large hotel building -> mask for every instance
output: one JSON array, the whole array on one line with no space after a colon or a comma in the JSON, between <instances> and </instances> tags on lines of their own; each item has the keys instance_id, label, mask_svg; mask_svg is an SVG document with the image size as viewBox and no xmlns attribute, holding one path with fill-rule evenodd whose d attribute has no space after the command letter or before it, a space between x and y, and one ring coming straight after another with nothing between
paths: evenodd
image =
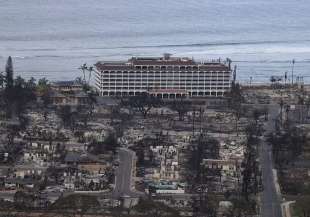
<instances>
[{"instance_id":1,"label":"large hotel building","mask_svg":"<svg viewBox=\"0 0 310 217\"><path fill-rule=\"evenodd\" d=\"M232 74L231 61L229 60L223 62L219 60L207 62L197 62L189 58L177 58L166 54L162 57L154 58L138 58L134 57L125 62L99 62L95 64L96 68L96 84L101 96L133 96L138 95L144 92L163 98L195 97L210 96L222 96L230 89Z\"/></svg>"}]
</instances>

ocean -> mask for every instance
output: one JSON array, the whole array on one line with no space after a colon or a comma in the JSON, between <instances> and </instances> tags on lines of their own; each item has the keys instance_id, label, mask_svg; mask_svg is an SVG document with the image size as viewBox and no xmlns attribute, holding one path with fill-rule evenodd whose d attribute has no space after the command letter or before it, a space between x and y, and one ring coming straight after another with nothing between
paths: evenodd
<instances>
[{"instance_id":1,"label":"ocean","mask_svg":"<svg viewBox=\"0 0 310 217\"><path fill-rule=\"evenodd\" d=\"M305 82L310 82L310 0L231 0L227 1L199 0L100 0L0 0L0 71L4 70L6 59L10 54L14 61L15 74L28 78L33 77L37 78L45 77L50 80L68 80L82 75L78 68L84 63L91 65L101 60L125 60L133 56L160 56L164 53L170 53L176 56L186 56L201 60L230 58L238 68L237 79L243 82L249 82L251 76L254 82L267 82L272 75L283 76L285 72L291 74L293 58L296 60L294 74L303 78Z\"/></svg>"}]
</instances>

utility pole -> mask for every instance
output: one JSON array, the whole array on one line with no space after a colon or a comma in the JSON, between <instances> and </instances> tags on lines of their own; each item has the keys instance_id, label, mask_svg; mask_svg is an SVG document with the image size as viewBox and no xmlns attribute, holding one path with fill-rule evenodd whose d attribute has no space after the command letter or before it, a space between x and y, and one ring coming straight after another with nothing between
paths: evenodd
<instances>
[{"instance_id":1,"label":"utility pole","mask_svg":"<svg viewBox=\"0 0 310 217\"><path fill-rule=\"evenodd\" d=\"M282 128L283 124L283 110L284 102L282 96L283 98L282 93L281 91L280 107L280 123Z\"/></svg>"},{"instance_id":2,"label":"utility pole","mask_svg":"<svg viewBox=\"0 0 310 217\"><path fill-rule=\"evenodd\" d=\"M193 128L192 127L193 133L193 139L195 135L195 121L196 111L194 107L193 111L192 116L193 121L192 119L192 126Z\"/></svg>"},{"instance_id":3,"label":"utility pole","mask_svg":"<svg viewBox=\"0 0 310 217\"><path fill-rule=\"evenodd\" d=\"M294 84L294 71L295 59L293 59L292 62L292 73L291 71L292 79L292 87Z\"/></svg>"}]
</instances>

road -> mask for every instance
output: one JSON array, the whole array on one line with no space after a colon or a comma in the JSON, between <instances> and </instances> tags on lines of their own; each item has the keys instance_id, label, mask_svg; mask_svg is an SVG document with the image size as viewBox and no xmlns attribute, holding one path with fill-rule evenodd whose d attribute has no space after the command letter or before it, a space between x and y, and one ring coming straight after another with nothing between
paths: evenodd
<instances>
[{"instance_id":1,"label":"road","mask_svg":"<svg viewBox=\"0 0 310 217\"><path fill-rule=\"evenodd\" d=\"M134 165L133 164L135 159L135 153L128 149L122 148L120 149L119 150L119 160L120 162L118 168L116 169L115 180L115 187L112 193L87 192L84 193L86 194L90 194L104 196L109 198L113 198L117 199L123 196L136 197L140 197L146 195L143 193L135 191L132 187L134 183L132 182ZM3 198L12 200L14 197L15 192L0 192L0 198ZM73 193L74 192L66 192L65 195L69 195ZM54 193L49 193L50 196ZM3 165L2 168L4 168Z\"/></svg>"},{"instance_id":2,"label":"road","mask_svg":"<svg viewBox=\"0 0 310 217\"><path fill-rule=\"evenodd\" d=\"M121 148L119 151L119 160L120 162L115 174L116 178L115 183L115 187L112 193L113 198L118 198L122 196L138 197L144 194L137 192L133 191L132 184L133 186L132 179L133 171L134 167L133 162L134 164L135 153L129 149Z\"/></svg>"},{"instance_id":3,"label":"road","mask_svg":"<svg viewBox=\"0 0 310 217\"><path fill-rule=\"evenodd\" d=\"M266 136L262 143L260 151L260 157L262 172L264 189L262 193L261 202L261 217L282 217L280 204L281 202L281 194L277 191L278 187L274 176L273 169L273 164L271 147L266 140ZM279 105L269 105L269 119L265 126L265 131L266 129L265 135L275 131L275 120L279 113Z\"/></svg>"}]
</instances>

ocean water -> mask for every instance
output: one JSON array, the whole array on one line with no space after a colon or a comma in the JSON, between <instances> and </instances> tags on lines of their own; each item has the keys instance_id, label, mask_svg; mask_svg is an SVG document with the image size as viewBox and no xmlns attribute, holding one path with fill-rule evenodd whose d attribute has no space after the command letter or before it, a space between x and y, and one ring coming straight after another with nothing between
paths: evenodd
<instances>
[{"instance_id":1,"label":"ocean water","mask_svg":"<svg viewBox=\"0 0 310 217\"><path fill-rule=\"evenodd\" d=\"M82 74L77 68L84 63L91 65L100 60L125 60L132 56L157 56L167 52L177 56L186 56L193 57L198 60L203 60L230 57L238 68L238 79L248 83L251 76L254 82L265 82L273 75L283 75L287 71L290 75L292 66L292 59L296 60L294 72L296 76L303 76L305 82L310 82L310 0L224 0L220 1L208 0L112 0L0 0L0 70L4 68L6 60L9 55L13 56L16 75L21 75L28 78L32 76L36 78L45 77L52 80L72 79Z\"/></svg>"}]
</instances>

